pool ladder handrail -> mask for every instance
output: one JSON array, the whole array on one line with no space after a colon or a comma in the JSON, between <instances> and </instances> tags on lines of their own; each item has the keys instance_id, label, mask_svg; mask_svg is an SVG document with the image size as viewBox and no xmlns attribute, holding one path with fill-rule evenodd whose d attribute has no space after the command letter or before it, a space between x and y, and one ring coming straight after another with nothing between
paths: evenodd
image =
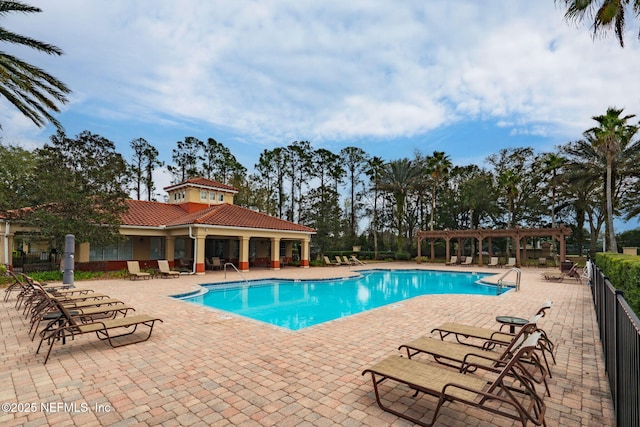
<instances>
[{"instance_id":1,"label":"pool ladder handrail","mask_svg":"<svg viewBox=\"0 0 640 427\"><path fill-rule=\"evenodd\" d=\"M499 289L504 286L508 286L515 287L516 291L519 291L520 287L521 274L521 270L515 267L513 267L504 273L498 280L498 287ZM508 275L513 272L517 273L516 274L515 282L507 281L504 280Z\"/></svg>"},{"instance_id":2,"label":"pool ladder handrail","mask_svg":"<svg viewBox=\"0 0 640 427\"><path fill-rule=\"evenodd\" d=\"M225 263L224 266L225 280L227 277L227 268L228 264L230 266L240 275L247 285L249 285L249 283L247 279L244 276L237 268L233 263L229 262Z\"/></svg>"}]
</instances>

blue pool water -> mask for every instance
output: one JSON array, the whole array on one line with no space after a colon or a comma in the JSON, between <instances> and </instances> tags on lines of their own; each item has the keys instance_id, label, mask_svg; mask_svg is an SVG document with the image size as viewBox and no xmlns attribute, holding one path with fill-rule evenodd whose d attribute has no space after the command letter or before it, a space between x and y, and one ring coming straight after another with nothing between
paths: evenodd
<instances>
[{"instance_id":1,"label":"blue pool water","mask_svg":"<svg viewBox=\"0 0 640 427\"><path fill-rule=\"evenodd\" d=\"M459 272L446 272L423 270L374 270L362 272L360 277L331 280L309 281L272 280L235 283L231 286L217 284L203 285L209 292L195 296L184 296L179 298L194 303L201 304L289 329L296 330L422 295L433 294L452 294L497 295L506 290L477 282L490 274Z\"/></svg>"}]
</instances>

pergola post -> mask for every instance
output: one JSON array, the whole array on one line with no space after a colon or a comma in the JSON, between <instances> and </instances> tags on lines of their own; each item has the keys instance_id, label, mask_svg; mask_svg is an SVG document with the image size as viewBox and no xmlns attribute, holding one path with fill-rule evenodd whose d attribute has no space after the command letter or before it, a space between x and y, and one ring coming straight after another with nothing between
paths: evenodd
<instances>
[{"instance_id":1,"label":"pergola post","mask_svg":"<svg viewBox=\"0 0 640 427\"><path fill-rule=\"evenodd\" d=\"M420 264L421 264L421 248L422 238L418 236L417 256L417 263Z\"/></svg>"},{"instance_id":2,"label":"pergola post","mask_svg":"<svg viewBox=\"0 0 640 427\"><path fill-rule=\"evenodd\" d=\"M478 246L479 244L478 253L479 251L478 265L481 266L483 265L483 255L482 244L483 240L482 236L478 236L477 238L478 240Z\"/></svg>"}]
</instances>

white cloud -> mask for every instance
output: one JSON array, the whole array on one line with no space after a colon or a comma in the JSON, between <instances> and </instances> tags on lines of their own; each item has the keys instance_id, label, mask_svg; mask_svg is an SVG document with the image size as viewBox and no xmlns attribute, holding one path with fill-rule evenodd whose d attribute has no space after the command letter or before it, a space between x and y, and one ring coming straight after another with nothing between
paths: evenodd
<instances>
[{"instance_id":1,"label":"white cloud","mask_svg":"<svg viewBox=\"0 0 640 427\"><path fill-rule=\"evenodd\" d=\"M45 11L37 16L7 18L6 27L61 46L67 54L61 58L26 52L27 59L54 73L75 90L69 109L95 121L131 122L133 126L205 123L259 143L310 138L316 141L411 137L463 120L491 120L512 123L512 135L537 135L575 138L588 126L591 116L604 112L609 105L624 107L630 112L640 112L640 84L634 73L640 64L639 45L632 40L621 50L613 39L592 41L588 29L568 26L553 2L456 1L455 5L446 2L340 1L307 2L287 1L152 1L31 0ZM7 133L23 134L20 126L6 128L6 111L0 107L0 118Z\"/></svg>"}]
</instances>

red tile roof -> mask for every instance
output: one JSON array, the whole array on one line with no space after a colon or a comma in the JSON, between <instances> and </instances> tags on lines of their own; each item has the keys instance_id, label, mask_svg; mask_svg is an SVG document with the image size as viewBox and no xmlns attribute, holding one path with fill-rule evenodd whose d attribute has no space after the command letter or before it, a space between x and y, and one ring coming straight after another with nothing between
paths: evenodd
<instances>
[{"instance_id":1,"label":"red tile roof","mask_svg":"<svg viewBox=\"0 0 640 427\"><path fill-rule=\"evenodd\" d=\"M239 206L226 203L212 206L190 214L178 205L134 200L126 200L130 210L122 218L122 224L132 226L169 226L197 224L226 227L234 227L264 229L286 231L295 231L309 233L314 233L315 229L277 218Z\"/></svg>"}]
</instances>

